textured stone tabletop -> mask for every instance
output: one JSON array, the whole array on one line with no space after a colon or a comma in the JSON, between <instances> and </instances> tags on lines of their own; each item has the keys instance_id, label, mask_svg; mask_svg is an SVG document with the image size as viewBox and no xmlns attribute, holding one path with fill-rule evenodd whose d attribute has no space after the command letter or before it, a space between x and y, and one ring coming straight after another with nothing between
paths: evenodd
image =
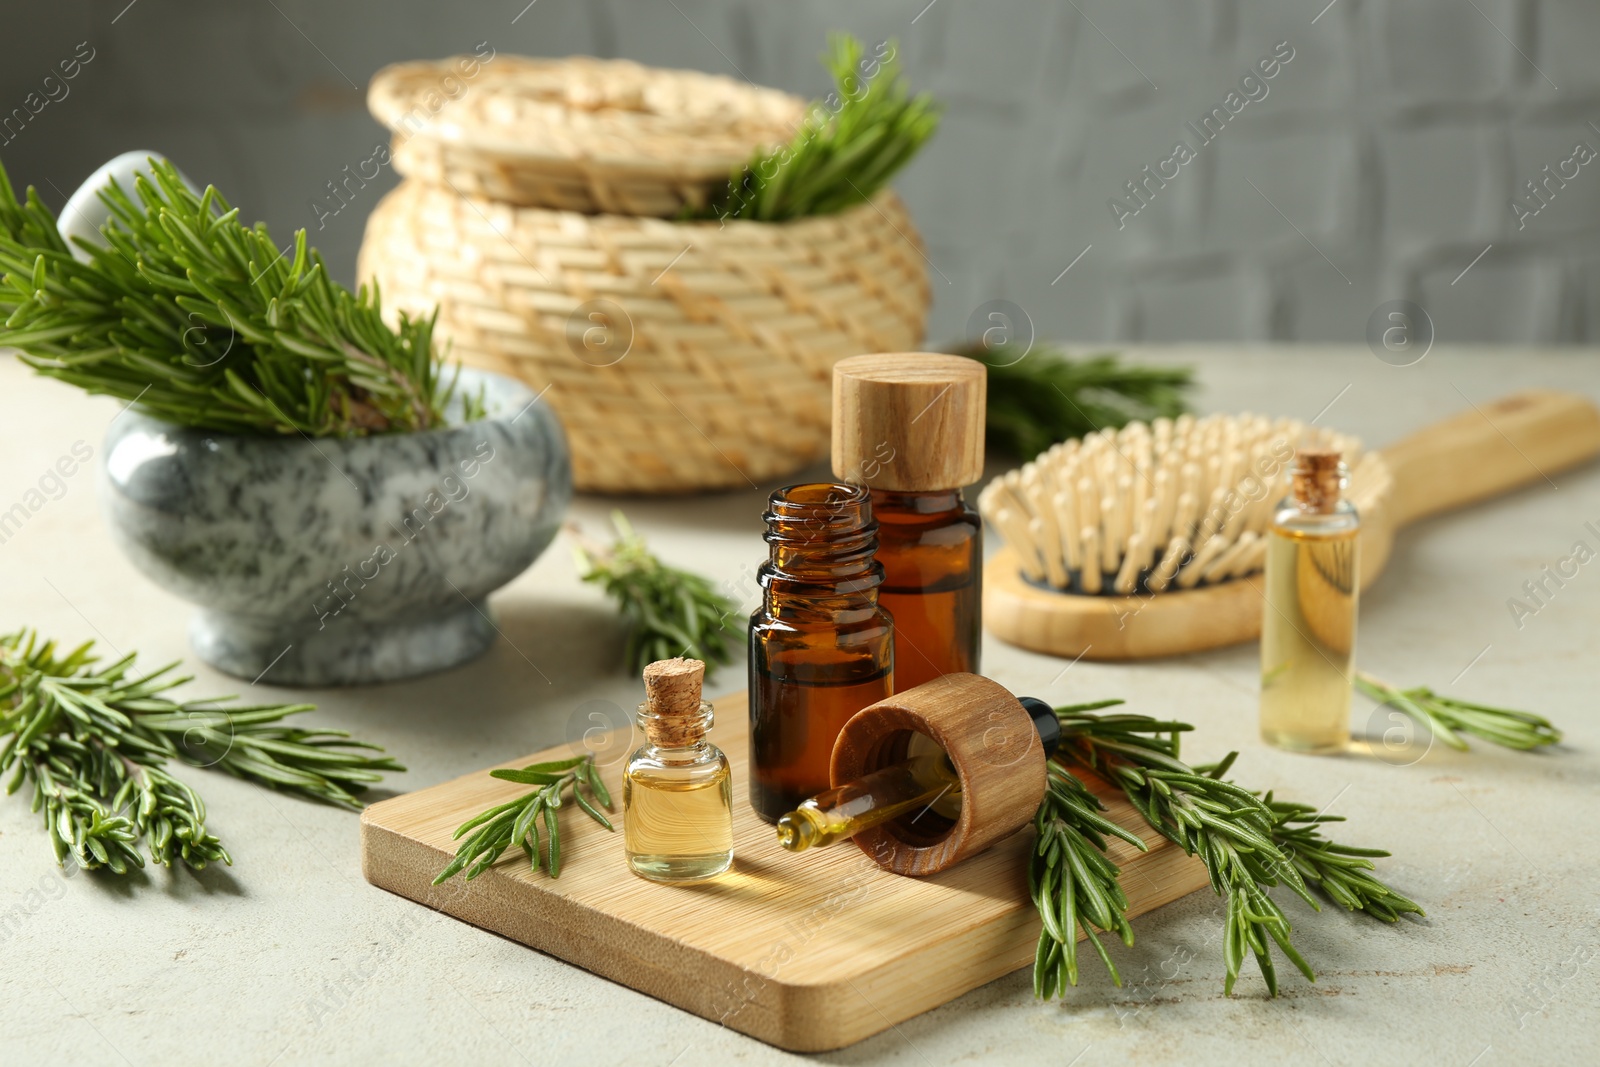
<instances>
[{"instance_id":1,"label":"textured stone tabletop","mask_svg":"<svg viewBox=\"0 0 1600 1067\"><path fill-rule=\"evenodd\" d=\"M1296 943L1320 973L1315 986L1281 965L1282 997L1271 1003L1251 963L1232 998L1223 998L1219 902L1202 892L1135 922L1136 946L1112 946L1126 983L1116 990L1090 954L1066 1003L1035 1003L1026 972L1003 979L824 1060L842 1063L1132 1063L1473 1064L1592 1061L1600 990L1600 837L1579 827L1596 812L1600 726L1594 699L1600 676L1600 562L1585 566L1519 626L1506 602L1582 541L1600 549L1600 463L1401 532L1385 575L1362 599L1359 662L1383 677L1546 713L1567 731L1567 746L1550 755L1434 750L1411 766L1393 766L1369 757L1309 758L1266 749L1256 738L1256 663L1253 645L1145 665L1066 663L985 640L985 672L1014 690L1058 701L1126 696L1131 710L1195 721L1189 756L1203 760L1239 748L1238 779L1348 816L1340 838L1393 850L1381 874L1427 907L1428 919L1392 926L1288 901ZM232 1063L767 1064L797 1058L369 886L360 877L356 817L193 770L234 867L116 879L59 873L24 796L0 799L0 1063L158 1063L195 1060ZM315 721L381 743L411 769L385 784L397 792L419 788L582 734L593 711L633 707L642 689L620 666L622 626L597 589L580 583L563 542L492 600L504 637L477 663L403 685L307 692L248 686L193 662L184 637L190 609L137 574L112 544L97 511L94 467L117 404L32 376L10 359L0 362L0 515L23 503L25 517L0 530L0 630L31 624L72 644L90 637L152 665L187 656L198 693L316 701ZM1600 401L1600 361L1592 351L1439 348L1411 368L1387 366L1363 349L1143 349L1140 358L1195 362L1201 409L1314 417L1380 446L1419 426L1526 385L1571 389ZM619 502L665 560L714 576L750 605L765 487L703 498ZM597 529L617 501L582 497L573 517ZM95 457L59 482L46 477L61 456ZM717 675L714 694L743 688L742 663ZM1366 726L1371 705L1357 697L1356 731Z\"/></svg>"}]
</instances>

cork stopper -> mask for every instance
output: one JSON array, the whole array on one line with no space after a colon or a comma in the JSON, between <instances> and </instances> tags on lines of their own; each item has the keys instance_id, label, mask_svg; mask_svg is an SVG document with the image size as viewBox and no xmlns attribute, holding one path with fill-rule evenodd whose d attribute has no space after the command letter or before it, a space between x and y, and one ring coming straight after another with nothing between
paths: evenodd
<instances>
[{"instance_id":1,"label":"cork stopper","mask_svg":"<svg viewBox=\"0 0 1600 1067\"><path fill-rule=\"evenodd\" d=\"M932 353L896 353L853 356L835 363L833 385L832 466L839 479L881 490L920 492L952 490L976 483L983 474L987 368L980 361L962 356Z\"/></svg>"},{"instance_id":2,"label":"cork stopper","mask_svg":"<svg viewBox=\"0 0 1600 1067\"><path fill-rule=\"evenodd\" d=\"M652 662L644 668L643 674L646 690L646 701L641 707L641 724L650 742L660 747L684 747L703 738L707 722L702 707L702 687L705 664L701 661L676 657L671 659Z\"/></svg>"},{"instance_id":3,"label":"cork stopper","mask_svg":"<svg viewBox=\"0 0 1600 1067\"><path fill-rule=\"evenodd\" d=\"M1341 464L1341 453L1336 450L1316 448L1296 449L1294 466L1292 470L1292 492L1297 503L1307 510L1322 514L1331 513L1339 503L1344 479L1344 471Z\"/></svg>"}]
</instances>

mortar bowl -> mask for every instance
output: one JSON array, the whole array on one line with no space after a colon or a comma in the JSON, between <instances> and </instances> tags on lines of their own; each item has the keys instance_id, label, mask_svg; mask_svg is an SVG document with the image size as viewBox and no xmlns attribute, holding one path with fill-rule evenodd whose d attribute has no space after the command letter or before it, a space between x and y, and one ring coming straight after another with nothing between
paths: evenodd
<instances>
[{"instance_id":1,"label":"mortar bowl","mask_svg":"<svg viewBox=\"0 0 1600 1067\"><path fill-rule=\"evenodd\" d=\"M498 634L486 598L530 566L554 538L572 494L570 459L560 423L552 411L520 382L493 373L463 369L445 426L434 430L343 438L247 435L176 426L130 408L112 422L98 482L102 508L116 540L138 569L163 589L200 606L190 625L190 640L201 660L232 675L276 685L323 686L394 681L459 665L485 652ZM482 395L486 417L462 422L460 397Z\"/></svg>"}]
</instances>

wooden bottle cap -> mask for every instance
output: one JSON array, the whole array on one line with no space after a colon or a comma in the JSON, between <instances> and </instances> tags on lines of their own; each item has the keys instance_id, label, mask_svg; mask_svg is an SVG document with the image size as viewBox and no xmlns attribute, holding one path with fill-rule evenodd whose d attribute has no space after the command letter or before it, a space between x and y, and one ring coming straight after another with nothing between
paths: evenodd
<instances>
[{"instance_id":1,"label":"wooden bottle cap","mask_svg":"<svg viewBox=\"0 0 1600 1067\"><path fill-rule=\"evenodd\" d=\"M976 483L983 474L987 368L979 361L968 357L933 353L895 353L853 356L835 363L833 385L832 463L836 478L876 489L917 492L950 490Z\"/></svg>"},{"instance_id":2,"label":"wooden bottle cap","mask_svg":"<svg viewBox=\"0 0 1600 1067\"><path fill-rule=\"evenodd\" d=\"M853 840L883 868L902 875L926 875L941 871L987 848L1032 822L1046 790L1046 753L1031 714L1016 697L996 682L973 674L958 673L946 675L865 708L845 723L832 752L831 781L835 787L904 759L912 732L923 734L939 745L950 758L962 787L960 814L953 826L935 827L931 833L920 830L934 820L904 818L856 833Z\"/></svg>"},{"instance_id":3,"label":"wooden bottle cap","mask_svg":"<svg viewBox=\"0 0 1600 1067\"><path fill-rule=\"evenodd\" d=\"M677 658L652 662L644 668L643 674L646 690L643 723L644 730L651 743L665 747L681 747L693 743L703 736L705 726L701 709L704 663L700 660Z\"/></svg>"}]
</instances>

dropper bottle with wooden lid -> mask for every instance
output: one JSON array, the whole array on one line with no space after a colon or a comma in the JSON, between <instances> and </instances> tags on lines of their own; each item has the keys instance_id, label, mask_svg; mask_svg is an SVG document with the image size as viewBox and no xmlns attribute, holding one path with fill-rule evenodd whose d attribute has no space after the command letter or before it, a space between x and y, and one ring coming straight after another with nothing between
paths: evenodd
<instances>
[{"instance_id":1,"label":"dropper bottle with wooden lid","mask_svg":"<svg viewBox=\"0 0 1600 1067\"><path fill-rule=\"evenodd\" d=\"M730 867L733 853L731 769L725 754L704 737L713 720L713 708L701 698L704 662L680 658L653 662L644 669L646 701L639 706L639 720L647 742L633 753L625 769L623 794L625 848L630 868L640 876L654 881L678 883L699 881L719 875Z\"/></svg>"},{"instance_id":2,"label":"dropper bottle with wooden lid","mask_svg":"<svg viewBox=\"0 0 1600 1067\"><path fill-rule=\"evenodd\" d=\"M832 460L835 477L870 489L872 512L879 525L877 558L885 572L878 599L895 619L894 688L900 692L951 672L979 672L982 552L980 515L963 500L962 488L980 480L983 471L987 368L969 357L932 353L890 353L851 357L834 364Z\"/></svg>"}]
</instances>

